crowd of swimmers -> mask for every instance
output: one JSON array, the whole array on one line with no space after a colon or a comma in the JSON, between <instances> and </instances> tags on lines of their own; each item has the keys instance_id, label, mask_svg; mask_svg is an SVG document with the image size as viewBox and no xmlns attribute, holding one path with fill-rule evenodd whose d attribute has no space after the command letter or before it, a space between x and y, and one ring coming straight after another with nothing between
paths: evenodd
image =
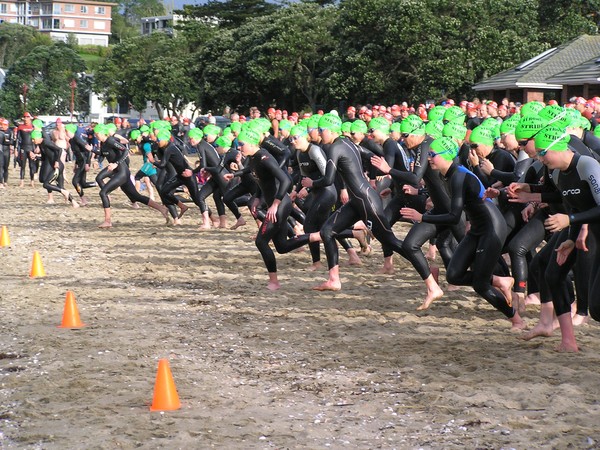
<instances>
[{"instance_id":1,"label":"crowd of swimmers","mask_svg":"<svg viewBox=\"0 0 600 450\"><path fill-rule=\"evenodd\" d=\"M361 256L371 255L370 239L380 241L383 255L381 273L394 274L394 252L409 262L424 282L425 297L419 309L426 309L445 294L439 284L439 268L431 261L437 250L444 265L448 289L468 285L508 319L524 340L550 335L560 327L561 339L557 351L578 352L573 326L600 319L600 133L595 116L600 117L600 98L578 98L561 107L556 101L527 103L463 102L457 105L450 99L439 105L349 107L343 117L336 111L300 115L270 108L265 117L252 107L248 118L232 113L231 122L224 130L211 121L198 128L176 117L141 124L135 129L123 128L122 123L98 124L88 129L57 121L51 132L27 112L14 130L6 119L0 119L0 188L7 188L11 155L18 166L21 187L28 172L32 185L41 182L51 204L53 193L60 193L74 208L89 204L85 191L98 190L104 213L100 228L112 228L110 193L119 187L135 207L142 203L160 212L170 226L180 226L192 202L200 210L200 229L227 228L227 209L236 218L231 230L246 225L243 208L257 225L255 242L268 272L267 289L280 289L275 252L284 254L307 244L315 270L321 267L321 248L327 257L328 279L313 288L324 292L341 290L339 245L346 251L350 264L361 264ZM540 321L528 331L521 316L528 304L540 304ZM72 158L74 197L64 185L64 167ZM141 152L144 161L136 172L130 171L129 152ZM410 225L402 239L392 230L398 220ZM93 163L101 163L94 181L86 180ZM215 211L205 201L212 195Z\"/></svg>"}]
</instances>

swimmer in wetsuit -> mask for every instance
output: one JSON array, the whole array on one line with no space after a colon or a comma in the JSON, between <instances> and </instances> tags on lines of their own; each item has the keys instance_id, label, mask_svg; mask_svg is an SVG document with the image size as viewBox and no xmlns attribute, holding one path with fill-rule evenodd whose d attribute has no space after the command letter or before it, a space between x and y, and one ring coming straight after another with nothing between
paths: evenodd
<instances>
[{"instance_id":1,"label":"swimmer in wetsuit","mask_svg":"<svg viewBox=\"0 0 600 450\"><path fill-rule=\"evenodd\" d=\"M382 201L377 191L373 189L362 168L361 152L367 152L370 158L373 154L345 139L340 137L341 129L341 120L333 114L325 114L319 121L319 129L323 144L328 146L326 171L324 176L312 182L311 188L319 188L333 184L336 174L340 175L344 182L349 196L349 201L343 205L332 214L320 230L327 257L329 272L329 277L327 281L313 288L317 290L331 290L336 291L341 289L341 283L339 273L339 257L335 238L348 230L360 219L370 227L373 234L383 245L387 245L403 257L402 242L396 238L385 216Z\"/></svg>"},{"instance_id":2,"label":"swimmer in wetsuit","mask_svg":"<svg viewBox=\"0 0 600 450\"><path fill-rule=\"evenodd\" d=\"M446 275L450 284L470 286L493 306L509 318L514 329L522 329L525 325L518 313L508 304L511 297L512 278L493 276L494 268L501 253L507 231L507 227L500 212L492 202L483 198L484 190L480 180L469 170L453 162L458 154L458 144L451 138L445 137L432 141L428 155L429 164L447 178L451 194L451 204L449 212L445 214L421 214L414 209L406 208L401 209L402 216L412 220L434 224L455 224L459 222L464 209L470 220L471 227L465 236L459 243L448 265Z\"/></svg>"},{"instance_id":3,"label":"swimmer in wetsuit","mask_svg":"<svg viewBox=\"0 0 600 450\"><path fill-rule=\"evenodd\" d=\"M259 187L259 192L254 201L255 205L264 201L268 207L265 218L262 223L256 237L255 243L262 257L269 274L269 282L267 286L268 290L276 290L281 287L277 274L277 265L275 256L269 245L272 240L278 253L287 253L310 242L317 242L321 239L319 233L304 234L287 239L287 220L292 208L292 201L287 193L291 182L289 177L279 166L272 155L264 149L260 148L261 136L255 131L248 129L241 132L238 138L238 145L243 154L249 158L249 165L257 180ZM234 174L227 174L226 179L232 179Z\"/></svg>"},{"instance_id":4,"label":"swimmer in wetsuit","mask_svg":"<svg viewBox=\"0 0 600 450\"><path fill-rule=\"evenodd\" d=\"M72 183L80 197L81 206L86 206L88 201L84 194L84 188L96 187L96 183L86 181L86 175L89 170L92 153L92 147L78 132L77 126L74 124L67 124L64 129L69 140L70 147L75 163Z\"/></svg>"}]
</instances>

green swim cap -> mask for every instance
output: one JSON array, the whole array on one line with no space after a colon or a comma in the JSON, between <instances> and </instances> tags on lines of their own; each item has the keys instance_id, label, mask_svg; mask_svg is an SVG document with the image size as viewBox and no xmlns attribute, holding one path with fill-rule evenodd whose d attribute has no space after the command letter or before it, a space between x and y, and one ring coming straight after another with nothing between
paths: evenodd
<instances>
[{"instance_id":1,"label":"green swim cap","mask_svg":"<svg viewBox=\"0 0 600 450\"><path fill-rule=\"evenodd\" d=\"M445 121L452 122L456 122L460 124L460 125L464 125L466 119L466 115L464 111L458 106L452 106L447 108L444 114L443 119Z\"/></svg>"},{"instance_id":2,"label":"green swim cap","mask_svg":"<svg viewBox=\"0 0 600 450\"><path fill-rule=\"evenodd\" d=\"M429 111L427 116L427 120L431 122L432 121L442 120L443 119L446 112L446 107L441 105L438 105L433 108Z\"/></svg>"},{"instance_id":3,"label":"green swim cap","mask_svg":"<svg viewBox=\"0 0 600 450\"><path fill-rule=\"evenodd\" d=\"M565 115L565 109L558 105L548 105L539 111L538 116L546 120L550 123L554 122L553 121L562 119Z\"/></svg>"},{"instance_id":4,"label":"green swim cap","mask_svg":"<svg viewBox=\"0 0 600 450\"><path fill-rule=\"evenodd\" d=\"M493 138L496 139L500 138L500 123L494 118L491 117L486 119L478 126L480 127L487 128L491 130L492 132Z\"/></svg>"},{"instance_id":5,"label":"green swim cap","mask_svg":"<svg viewBox=\"0 0 600 450\"><path fill-rule=\"evenodd\" d=\"M212 124L207 124L203 129L204 136L211 135L219 136L221 132L221 128L217 126Z\"/></svg>"},{"instance_id":6,"label":"green swim cap","mask_svg":"<svg viewBox=\"0 0 600 450\"><path fill-rule=\"evenodd\" d=\"M415 115L410 115L401 122L401 131L403 134L424 135L425 133L425 125L419 117Z\"/></svg>"},{"instance_id":7,"label":"green swim cap","mask_svg":"<svg viewBox=\"0 0 600 450\"><path fill-rule=\"evenodd\" d=\"M350 133L351 131L352 122L348 122L348 121L342 123L341 130L342 133Z\"/></svg>"},{"instance_id":8,"label":"green swim cap","mask_svg":"<svg viewBox=\"0 0 600 450\"><path fill-rule=\"evenodd\" d=\"M578 127L583 129L587 131L591 130L591 123L586 117L582 116L580 116L579 119L579 123Z\"/></svg>"},{"instance_id":9,"label":"green swim cap","mask_svg":"<svg viewBox=\"0 0 600 450\"><path fill-rule=\"evenodd\" d=\"M308 134L307 129L307 128L302 125L297 125L293 127L292 127L290 131L290 136L304 136Z\"/></svg>"},{"instance_id":10,"label":"green swim cap","mask_svg":"<svg viewBox=\"0 0 600 450\"><path fill-rule=\"evenodd\" d=\"M368 130L368 128L366 124L363 120L357 120L353 122L352 121L351 132L352 133L361 133L366 134Z\"/></svg>"},{"instance_id":11,"label":"green swim cap","mask_svg":"<svg viewBox=\"0 0 600 450\"><path fill-rule=\"evenodd\" d=\"M596 137L600 137L600 125L597 125L594 129L594 134Z\"/></svg>"},{"instance_id":12,"label":"green swim cap","mask_svg":"<svg viewBox=\"0 0 600 450\"><path fill-rule=\"evenodd\" d=\"M160 141L170 141L172 136L169 130L163 129L159 131L157 135L157 140Z\"/></svg>"},{"instance_id":13,"label":"green swim cap","mask_svg":"<svg viewBox=\"0 0 600 450\"><path fill-rule=\"evenodd\" d=\"M271 128L271 123L268 119L262 118L258 118L251 121L250 124L251 129L255 130L261 134L269 132Z\"/></svg>"},{"instance_id":14,"label":"green swim cap","mask_svg":"<svg viewBox=\"0 0 600 450\"><path fill-rule=\"evenodd\" d=\"M322 116L317 114L315 114L310 117L307 122L307 127L310 131L310 129L315 129L319 128L319 123Z\"/></svg>"},{"instance_id":15,"label":"green swim cap","mask_svg":"<svg viewBox=\"0 0 600 450\"><path fill-rule=\"evenodd\" d=\"M430 145L430 150L434 152L438 155L443 159L448 161L452 161L458 155L459 147L457 142L451 137L441 137L435 139Z\"/></svg>"},{"instance_id":16,"label":"green swim cap","mask_svg":"<svg viewBox=\"0 0 600 450\"><path fill-rule=\"evenodd\" d=\"M31 132L31 139L37 139L42 138L42 131L36 129Z\"/></svg>"},{"instance_id":17,"label":"green swim cap","mask_svg":"<svg viewBox=\"0 0 600 450\"><path fill-rule=\"evenodd\" d=\"M114 123L110 123L105 125L107 132L108 133L110 134L111 132L114 133L117 131L117 128L115 124Z\"/></svg>"},{"instance_id":18,"label":"green swim cap","mask_svg":"<svg viewBox=\"0 0 600 450\"><path fill-rule=\"evenodd\" d=\"M391 132L401 133L401 126L400 122L395 122L391 124L390 128L390 132Z\"/></svg>"},{"instance_id":19,"label":"green swim cap","mask_svg":"<svg viewBox=\"0 0 600 450\"><path fill-rule=\"evenodd\" d=\"M466 136L467 132L467 128L463 125L456 122L448 122L444 127L442 131L442 136L446 137L450 137L459 140L464 140Z\"/></svg>"},{"instance_id":20,"label":"green swim cap","mask_svg":"<svg viewBox=\"0 0 600 450\"><path fill-rule=\"evenodd\" d=\"M520 108L520 113L521 117L526 117L532 115L538 115L538 114L544 107L544 105L540 102L535 101L531 101L521 106L523 107Z\"/></svg>"},{"instance_id":21,"label":"green swim cap","mask_svg":"<svg viewBox=\"0 0 600 450\"><path fill-rule=\"evenodd\" d=\"M147 125L142 125L139 129L139 130L142 134L145 133L149 133L150 131L150 127Z\"/></svg>"},{"instance_id":22,"label":"green swim cap","mask_svg":"<svg viewBox=\"0 0 600 450\"><path fill-rule=\"evenodd\" d=\"M514 135L515 133L516 128L521 118L522 117L518 114L514 114L509 118L503 121L500 127L500 133L503 134L509 134Z\"/></svg>"},{"instance_id":23,"label":"green swim cap","mask_svg":"<svg viewBox=\"0 0 600 450\"><path fill-rule=\"evenodd\" d=\"M97 124L94 128L94 133L99 134L108 135L108 131L106 125L102 124Z\"/></svg>"},{"instance_id":24,"label":"green swim cap","mask_svg":"<svg viewBox=\"0 0 600 450\"><path fill-rule=\"evenodd\" d=\"M159 121L152 122L151 125L155 130L158 129L166 129L170 131L172 127L171 128L171 123L165 120L157 120Z\"/></svg>"},{"instance_id":25,"label":"green swim cap","mask_svg":"<svg viewBox=\"0 0 600 450\"><path fill-rule=\"evenodd\" d=\"M198 140L198 141L202 139L204 135L203 131L201 129L197 128L192 128L194 129L190 129L188 133L188 138Z\"/></svg>"},{"instance_id":26,"label":"green swim cap","mask_svg":"<svg viewBox=\"0 0 600 450\"><path fill-rule=\"evenodd\" d=\"M232 131L230 127L227 127L223 129L222 134L224 136L228 136L232 134Z\"/></svg>"},{"instance_id":27,"label":"green swim cap","mask_svg":"<svg viewBox=\"0 0 600 450\"><path fill-rule=\"evenodd\" d=\"M435 139L443 137L442 136L442 131L444 127L444 124L442 119L438 119L440 120L431 121L426 124L425 129L425 133Z\"/></svg>"},{"instance_id":28,"label":"green swim cap","mask_svg":"<svg viewBox=\"0 0 600 450\"><path fill-rule=\"evenodd\" d=\"M132 130L130 134L130 139L133 141L137 140L141 135L141 134L140 130Z\"/></svg>"},{"instance_id":29,"label":"green swim cap","mask_svg":"<svg viewBox=\"0 0 600 450\"><path fill-rule=\"evenodd\" d=\"M389 123L385 118L381 117L376 117L369 121L368 128L371 129L378 130L385 134L389 133L390 124Z\"/></svg>"},{"instance_id":30,"label":"green swim cap","mask_svg":"<svg viewBox=\"0 0 600 450\"><path fill-rule=\"evenodd\" d=\"M329 113L322 116L319 121L318 127L323 129L327 129L334 133L340 133L341 129L341 123L342 125L341 119L337 116Z\"/></svg>"},{"instance_id":31,"label":"green swim cap","mask_svg":"<svg viewBox=\"0 0 600 450\"><path fill-rule=\"evenodd\" d=\"M230 129L234 132L238 133L240 132L242 128L242 124L239 122L232 122L229 126Z\"/></svg>"},{"instance_id":32,"label":"green swim cap","mask_svg":"<svg viewBox=\"0 0 600 450\"><path fill-rule=\"evenodd\" d=\"M515 137L519 140L532 138L533 136L547 125L548 121L536 115L530 115L522 117L519 121L515 130Z\"/></svg>"},{"instance_id":33,"label":"green swim cap","mask_svg":"<svg viewBox=\"0 0 600 450\"><path fill-rule=\"evenodd\" d=\"M238 142L251 144L256 146L260 145L261 137L260 133L252 129L249 128L241 131L238 137Z\"/></svg>"},{"instance_id":34,"label":"green swim cap","mask_svg":"<svg viewBox=\"0 0 600 450\"><path fill-rule=\"evenodd\" d=\"M221 147L227 149L231 148L232 142L232 141L229 137L225 136L221 136L214 142L215 147Z\"/></svg>"},{"instance_id":35,"label":"green swim cap","mask_svg":"<svg viewBox=\"0 0 600 450\"><path fill-rule=\"evenodd\" d=\"M558 151L562 152L568 150L568 143L570 139L570 136L563 127L561 128L550 125L542 129L535 137L535 145L536 149Z\"/></svg>"},{"instance_id":36,"label":"green swim cap","mask_svg":"<svg viewBox=\"0 0 600 450\"><path fill-rule=\"evenodd\" d=\"M473 130L471 134L469 139L471 143L481 144L484 145L493 146L495 138L493 130L489 127L484 127L480 125Z\"/></svg>"},{"instance_id":37,"label":"green swim cap","mask_svg":"<svg viewBox=\"0 0 600 450\"><path fill-rule=\"evenodd\" d=\"M69 132L73 134L75 134L76 133L78 129L77 125L73 124L67 124L66 126L65 124L65 129Z\"/></svg>"},{"instance_id":38,"label":"green swim cap","mask_svg":"<svg viewBox=\"0 0 600 450\"><path fill-rule=\"evenodd\" d=\"M33 125L34 129L38 129L41 130L44 126L44 124L42 120L38 119L34 119L32 122L32 127Z\"/></svg>"},{"instance_id":39,"label":"green swim cap","mask_svg":"<svg viewBox=\"0 0 600 450\"><path fill-rule=\"evenodd\" d=\"M291 130L291 128L293 127L293 123L286 119L282 119L284 120L279 121L279 129L282 130Z\"/></svg>"}]
</instances>

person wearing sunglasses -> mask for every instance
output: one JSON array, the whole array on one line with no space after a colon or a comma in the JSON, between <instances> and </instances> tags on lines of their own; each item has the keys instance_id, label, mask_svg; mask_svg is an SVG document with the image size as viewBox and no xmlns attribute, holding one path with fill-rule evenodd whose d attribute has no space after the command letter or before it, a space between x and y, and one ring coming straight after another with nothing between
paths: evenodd
<instances>
[{"instance_id":1,"label":"person wearing sunglasses","mask_svg":"<svg viewBox=\"0 0 600 450\"><path fill-rule=\"evenodd\" d=\"M281 285L278 279L276 257L269 244L272 241L278 253L284 254L311 242L319 242L321 238L318 232L309 234L298 235L288 239L287 235L288 231L287 220L293 208L288 191L291 186L290 178L279 165L274 157L265 149L260 147L262 137L258 131L248 128L240 133L238 137L238 144L241 151L248 159L248 163L257 180L261 200L265 202L268 209L255 240L255 244L261 254L268 272L269 281L266 287L270 290L279 290Z\"/></svg>"},{"instance_id":2,"label":"person wearing sunglasses","mask_svg":"<svg viewBox=\"0 0 600 450\"><path fill-rule=\"evenodd\" d=\"M328 146L326 171L324 176L312 182L312 187L317 188L333 184L335 178L338 174L345 184L349 194L349 201L344 204L331 215L321 229L321 234L328 261L329 276L327 281L312 289L325 291L329 290L336 291L341 289L341 284L339 272L339 257L335 238L340 235L347 237L352 237L350 228L361 219L370 228L374 236L384 245L388 245L403 256L402 242L396 238L384 214L381 198L376 190L372 188L364 172L361 161L361 153L368 153L370 158L373 154L348 140L340 137L341 129L341 120L336 115L326 114L318 121L323 145Z\"/></svg>"},{"instance_id":3,"label":"person wearing sunglasses","mask_svg":"<svg viewBox=\"0 0 600 450\"><path fill-rule=\"evenodd\" d=\"M428 154L429 164L448 180L451 196L451 206L449 212L440 214L433 211L423 214L407 207L401 210L402 215L411 220L437 225L459 224L464 211L468 216L471 224L470 229L459 243L446 269L446 275L448 283L461 286L472 286L474 290L508 318L515 329L522 329L525 325L518 313L509 304L512 281L511 277L499 277L492 274L500 256L507 232L506 224L498 208L490 201L483 198L484 189L478 178L467 169L455 163L454 159L458 153L458 147L452 138L442 138L432 142Z\"/></svg>"},{"instance_id":4,"label":"person wearing sunglasses","mask_svg":"<svg viewBox=\"0 0 600 450\"><path fill-rule=\"evenodd\" d=\"M587 271L590 275L588 282L588 306L591 317L600 321L600 297L596 294L600 288L600 254L597 250L597 244L600 240L600 164L592 157L572 152L569 146L570 136L566 129L550 125L541 130L535 137L535 145L538 156L551 173L551 182L557 187L554 192L544 191L542 186L515 183L509 187L509 194L519 201L555 201L562 199L569 213L559 213L550 215L544 223L546 229L554 234L540 254L539 277L541 284L540 296L541 303L540 320L532 330L521 337L526 340L539 336L550 336L554 330L553 319L555 313L561 329L561 342L555 349L561 352L578 352L578 348L574 332L571 311L571 299L564 287L569 272L577 261L582 262L583 252L591 256L584 259Z\"/></svg>"}]
</instances>

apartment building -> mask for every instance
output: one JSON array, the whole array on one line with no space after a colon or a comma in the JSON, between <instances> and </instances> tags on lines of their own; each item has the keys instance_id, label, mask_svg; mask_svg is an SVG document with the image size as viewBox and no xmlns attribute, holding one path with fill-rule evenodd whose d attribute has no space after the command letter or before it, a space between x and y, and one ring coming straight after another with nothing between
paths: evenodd
<instances>
[{"instance_id":1,"label":"apartment building","mask_svg":"<svg viewBox=\"0 0 600 450\"><path fill-rule=\"evenodd\" d=\"M0 0L0 22L17 23L34 27L43 33L49 34L52 39L66 41L69 34L73 34L80 45L95 45L108 46L108 41L111 34L111 15L113 7L118 7L117 3L102 2L83 0L39 1L24 1L20 0L12 1Z\"/></svg>"}]
</instances>

